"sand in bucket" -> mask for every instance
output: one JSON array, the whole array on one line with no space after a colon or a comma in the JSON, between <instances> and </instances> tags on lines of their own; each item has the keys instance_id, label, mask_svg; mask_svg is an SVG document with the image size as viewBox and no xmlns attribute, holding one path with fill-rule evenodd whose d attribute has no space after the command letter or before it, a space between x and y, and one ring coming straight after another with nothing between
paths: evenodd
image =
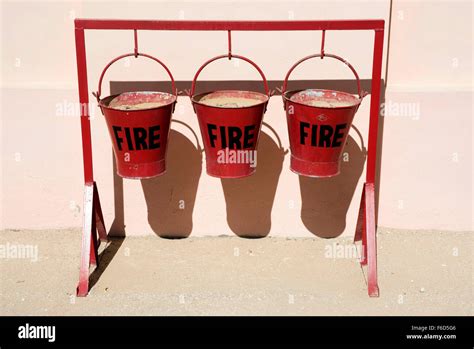
<instances>
[{"instance_id":1,"label":"sand in bucket","mask_svg":"<svg viewBox=\"0 0 474 349\"><path fill-rule=\"evenodd\" d=\"M128 92L120 94L110 101L107 107L119 110L139 110L157 108L167 104L172 101L173 96L167 93L148 91L142 91L140 92Z\"/></svg>"},{"instance_id":2,"label":"sand in bucket","mask_svg":"<svg viewBox=\"0 0 474 349\"><path fill-rule=\"evenodd\" d=\"M258 99L247 97L229 96L223 95L219 92L215 92L205 95L200 101L201 103L210 106L228 108L237 108L248 107L256 105L262 102L260 99Z\"/></svg>"},{"instance_id":3,"label":"sand in bucket","mask_svg":"<svg viewBox=\"0 0 474 349\"><path fill-rule=\"evenodd\" d=\"M233 95L229 95L229 92L225 91L218 91L209 93L200 99L199 102L206 105L215 107L230 108L240 108L253 106L262 103L262 99L258 99L250 97L248 93L242 93L241 97L240 95L239 95L241 91L231 91Z\"/></svg>"},{"instance_id":4,"label":"sand in bucket","mask_svg":"<svg viewBox=\"0 0 474 349\"><path fill-rule=\"evenodd\" d=\"M360 99L353 95L346 93L337 92L326 90L307 89L294 94L290 97L290 101L306 105L315 107L328 108L336 108L351 107L360 103Z\"/></svg>"}]
</instances>

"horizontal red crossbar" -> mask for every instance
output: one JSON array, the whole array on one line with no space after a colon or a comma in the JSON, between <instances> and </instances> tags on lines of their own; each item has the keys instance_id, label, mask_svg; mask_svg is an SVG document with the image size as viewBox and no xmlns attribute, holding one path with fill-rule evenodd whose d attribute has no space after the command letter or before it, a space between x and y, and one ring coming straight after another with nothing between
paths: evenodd
<instances>
[{"instance_id":1,"label":"horizontal red crossbar","mask_svg":"<svg viewBox=\"0 0 474 349\"><path fill-rule=\"evenodd\" d=\"M86 19L75 19L75 25L76 29L108 30L179 30L202 31L222 30L243 31L287 31L310 30L383 30L384 26L384 20L380 19L372 20L329 20L287 21L205 21L183 20L176 21L162 20L120 20L112 19L108 20Z\"/></svg>"}]
</instances>

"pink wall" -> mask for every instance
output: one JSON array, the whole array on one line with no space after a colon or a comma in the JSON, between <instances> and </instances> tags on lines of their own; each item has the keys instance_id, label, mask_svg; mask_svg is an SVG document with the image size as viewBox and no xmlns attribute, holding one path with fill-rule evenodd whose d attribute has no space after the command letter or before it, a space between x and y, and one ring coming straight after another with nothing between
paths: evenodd
<instances>
[{"instance_id":1,"label":"pink wall","mask_svg":"<svg viewBox=\"0 0 474 349\"><path fill-rule=\"evenodd\" d=\"M73 17L192 19L294 19L382 18L389 22L389 1L316 1L271 3L239 1L232 3L180 2L150 3L76 2L6 2L2 3L1 170L0 228L35 229L80 226L82 213L82 168L79 121L74 108L77 101ZM388 65L382 74L388 73L381 178L379 225L408 229L473 230L472 184L472 5L471 1L441 2L394 1ZM301 180L289 170L289 156L279 152L275 136L265 128L260 149L257 175L243 181L222 181L205 175L205 164L193 148L196 140L190 130L174 123L169 155L170 175L152 182L123 181L124 217L127 234L222 235L269 234L273 236L330 236L353 233L363 175L359 136L354 132L346 150L350 154L342 175L331 180ZM168 64L177 80L189 80L203 60L226 51L225 33L175 33L139 32L140 50L159 56ZM298 59L319 49L320 33L234 33L232 50L256 60L271 80L282 79L289 66ZM99 187L106 222L109 227L115 216L112 153L104 121L97 108L92 107L92 120L95 176ZM90 91L95 90L100 70L113 57L131 50L133 35L128 32L88 32L86 36ZM344 56L355 66L362 78L370 79L373 33L328 32L325 50ZM151 62L132 60L111 69L107 80L158 80L166 78ZM337 63L316 61L308 63L295 72L294 78L350 79L351 74ZM257 73L244 64L222 61L203 72L202 79L257 79ZM265 121L275 129L285 149L289 145L281 99L275 96L270 102ZM187 124L201 136L188 98L180 98L173 118ZM359 110L354 123L363 135L367 134L369 95ZM118 219L113 230L119 230L121 223ZM444 28L440 23L455 23Z\"/></svg>"}]
</instances>

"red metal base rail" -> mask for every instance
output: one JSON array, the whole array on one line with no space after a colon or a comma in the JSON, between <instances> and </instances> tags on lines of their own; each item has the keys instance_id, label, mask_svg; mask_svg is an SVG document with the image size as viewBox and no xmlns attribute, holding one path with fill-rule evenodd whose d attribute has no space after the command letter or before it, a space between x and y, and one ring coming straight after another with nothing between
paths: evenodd
<instances>
[{"instance_id":1,"label":"red metal base rail","mask_svg":"<svg viewBox=\"0 0 474 349\"><path fill-rule=\"evenodd\" d=\"M107 241L107 235L101 209L97 186L94 182L90 123L89 116L89 95L85 41L85 30L134 30L135 52L137 52L137 30L219 31L227 31L229 35L229 53L230 51L230 31L322 31L324 40L325 30L371 30L375 33L372 68L370 119L368 139L368 147L366 179L363 189L354 241L362 241L363 251L360 264L367 267L368 293L370 297L378 297L376 235L375 188L378 122L379 116L384 30L384 20L378 20L267 21L165 21L143 20L113 20L75 19L75 34L78 80L79 99L81 104L81 124L85 187L84 192L84 214L80 272L77 296L86 296L89 291L90 265L97 267L99 262L98 251L100 241Z\"/></svg>"}]
</instances>

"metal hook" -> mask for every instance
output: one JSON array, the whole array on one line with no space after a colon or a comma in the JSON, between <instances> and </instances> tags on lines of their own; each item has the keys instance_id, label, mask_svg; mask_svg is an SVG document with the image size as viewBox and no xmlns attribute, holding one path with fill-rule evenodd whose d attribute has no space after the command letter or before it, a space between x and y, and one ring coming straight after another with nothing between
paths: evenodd
<instances>
[{"instance_id":1,"label":"metal hook","mask_svg":"<svg viewBox=\"0 0 474 349\"><path fill-rule=\"evenodd\" d=\"M321 59L325 58L324 57L324 53L325 39L325 30L322 30L322 34L321 49Z\"/></svg>"},{"instance_id":2,"label":"metal hook","mask_svg":"<svg viewBox=\"0 0 474 349\"><path fill-rule=\"evenodd\" d=\"M231 32L232 31L228 30L228 59L231 60L232 56L232 47L231 36Z\"/></svg>"},{"instance_id":3,"label":"metal hook","mask_svg":"<svg viewBox=\"0 0 474 349\"><path fill-rule=\"evenodd\" d=\"M137 31L138 30L134 29L134 55L136 59L138 56L138 40Z\"/></svg>"}]
</instances>

